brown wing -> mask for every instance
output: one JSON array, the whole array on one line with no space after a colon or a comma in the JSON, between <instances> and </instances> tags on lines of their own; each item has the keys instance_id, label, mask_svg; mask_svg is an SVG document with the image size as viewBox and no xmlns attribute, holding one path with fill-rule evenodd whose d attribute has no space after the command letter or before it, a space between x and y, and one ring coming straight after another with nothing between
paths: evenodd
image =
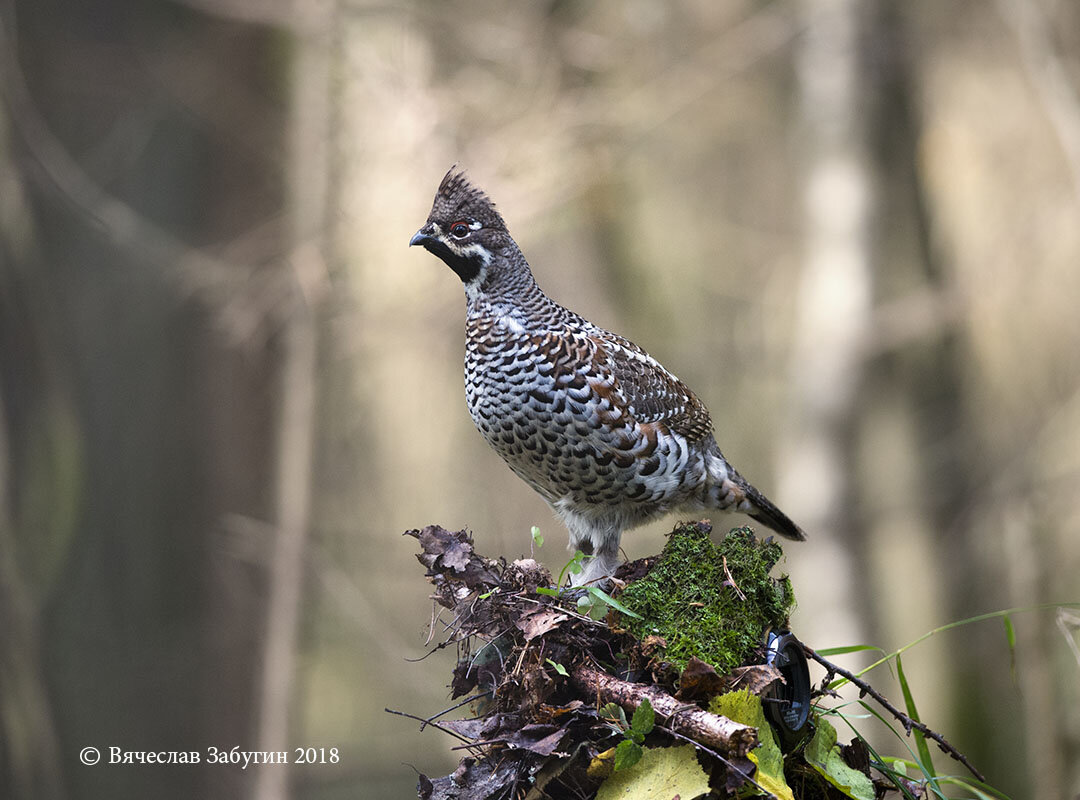
<instances>
[{"instance_id":1,"label":"brown wing","mask_svg":"<svg viewBox=\"0 0 1080 800\"><path fill-rule=\"evenodd\" d=\"M589 336L596 348L594 362L613 377L616 385L614 389L625 399L627 412L641 424L662 423L671 431L686 438L689 442L699 442L712 435L712 423L707 408L685 384L639 347L628 340L605 331L596 330Z\"/></svg>"}]
</instances>

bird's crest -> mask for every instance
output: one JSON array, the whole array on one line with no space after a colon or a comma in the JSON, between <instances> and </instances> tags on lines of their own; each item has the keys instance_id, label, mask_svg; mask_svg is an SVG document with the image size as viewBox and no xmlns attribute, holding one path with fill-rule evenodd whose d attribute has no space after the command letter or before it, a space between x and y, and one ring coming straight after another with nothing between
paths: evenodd
<instances>
[{"instance_id":1,"label":"bird's crest","mask_svg":"<svg viewBox=\"0 0 1080 800\"><path fill-rule=\"evenodd\" d=\"M446 223L459 219L466 219L478 221L485 227L506 230L506 225L491 199L481 190L472 185L464 172L455 165L444 176L438 188L429 220Z\"/></svg>"}]
</instances>

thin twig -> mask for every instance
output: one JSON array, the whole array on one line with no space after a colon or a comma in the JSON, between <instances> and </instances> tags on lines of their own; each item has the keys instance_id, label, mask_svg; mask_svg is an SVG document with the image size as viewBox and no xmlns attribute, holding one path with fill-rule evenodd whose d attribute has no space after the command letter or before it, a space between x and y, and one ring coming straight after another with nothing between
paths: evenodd
<instances>
[{"instance_id":1,"label":"thin twig","mask_svg":"<svg viewBox=\"0 0 1080 800\"><path fill-rule=\"evenodd\" d=\"M528 602L558 611L560 613L564 613L571 617L595 626L602 627L606 627L606 623L591 618L574 611L560 604L553 604L537 600L537 599L522 595L519 599Z\"/></svg>"},{"instance_id":2,"label":"thin twig","mask_svg":"<svg viewBox=\"0 0 1080 800\"><path fill-rule=\"evenodd\" d=\"M868 683L849 671L827 660L811 648L803 644L803 649L807 657L822 665L830 674L824 683L831 682L831 675L839 675L858 687L861 694L868 695L903 724L902 725L909 736L913 728L918 730L924 735L936 742L941 750L962 764L979 780L985 782L985 778L970 762L965 756L954 747L941 735L898 709Z\"/></svg>"},{"instance_id":3,"label":"thin twig","mask_svg":"<svg viewBox=\"0 0 1080 800\"><path fill-rule=\"evenodd\" d=\"M522 645L520 654L516 664L512 671L509 673L509 677L514 678L520 673L521 668L524 658L529 650L530 642L527 641Z\"/></svg>"},{"instance_id":4,"label":"thin twig","mask_svg":"<svg viewBox=\"0 0 1080 800\"><path fill-rule=\"evenodd\" d=\"M438 618L437 604L433 598L432 600L432 609L428 635L424 643L424 647L427 647L431 642L435 635L435 625Z\"/></svg>"},{"instance_id":5,"label":"thin twig","mask_svg":"<svg viewBox=\"0 0 1080 800\"><path fill-rule=\"evenodd\" d=\"M453 644L457 644L468 639L470 635L464 635L458 639L452 638L439 643L427 650L424 655L417 658L412 658L406 657L402 659L409 663L417 663L427 659L431 655Z\"/></svg>"},{"instance_id":6,"label":"thin twig","mask_svg":"<svg viewBox=\"0 0 1080 800\"><path fill-rule=\"evenodd\" d=\"M421 723L425 726L429 724L433 727L450 735L466 743L467 746L474 747L478 746L466 737L447 727L437 722L423 718L413 714L385 707L384 712L415 720Z\"/></svg>"},{"instance_id":7,"label":"thin twig","mask_svg":"<svg viewBox=\"0 0 1080 800\"><path fill-rule=\"evenodd\" d=\"M727 581L725 583L733 588L741 601L746 601L746 596L737 585L728 567L725 555L722 559L724 572L727 577Z\"/></svg>"},{"instance_id":8,"label":"thin twig","mask_svg":"<svg viewBox=\"0 0 1080 800\"><path fill-rule=\"evenodd\" d=\"M425 720L420 729L422 731L427 724L434 724L438 718L469 703L491 696L495 690L488 690L479 694L468 697L458 703L431 716Z\"/></svg>"},{"instance_id":9,"label":"thin twig","mask_svg":"<svg viewBox=\"0 0 1080 800\"><path fill-rule=\"evenodd\" d=\"M481 748L499 744L504 744L506 740L504 739L492 739L488 740L478 740L471 744L453 746L449 748L452 751L474 748Z\"/></svg>"},{"instance_id":10,"label":"thin twig","mask_svg":"<svg viewBox=\"0 0 1080 800\"><path fill-rule=\"evenodd\" d=\"M496 655L498 655L500 663L500 671L505 673L505 664L504 655L497 645L499 640L513 629L508 627L490 639L485 640L477 633L470 634L468 638L472 636L476 636L484 641L484 645L473 654L466 672L466 677L470 676L478 658L483 651L489 647L494 648Z\"/></svg>"}]
</instances>

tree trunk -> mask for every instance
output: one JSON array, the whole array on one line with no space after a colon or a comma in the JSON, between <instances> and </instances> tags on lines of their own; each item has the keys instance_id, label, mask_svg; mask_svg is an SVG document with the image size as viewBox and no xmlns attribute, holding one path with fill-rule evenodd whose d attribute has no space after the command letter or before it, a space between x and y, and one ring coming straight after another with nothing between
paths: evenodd
<instances>
[{"instance_id":1,"label":"tree trunk","mask_svg":"<svg viewBox=\"0 0 1080 800\"><path fill-rule=\"evenodd\" d=\"M859 606L857 546L853 528L852 426L863 375L862 345L869 333L874 267L871 233L874 187L863 116L865 86L860 63L860 4L852 0L803 0L801 6L806 28L795 63L801 96L800 138L806 170L803 189L804 253L798 291L792 362L794 392L790 426L780 464L778 495L814 541L792 566L794 580L801 588L803 606L813 607L819 619L827 620L828 631L819 631L814 620L800 620L801 635L810 641L864 642Z\"/></svg>"}]
</instances>

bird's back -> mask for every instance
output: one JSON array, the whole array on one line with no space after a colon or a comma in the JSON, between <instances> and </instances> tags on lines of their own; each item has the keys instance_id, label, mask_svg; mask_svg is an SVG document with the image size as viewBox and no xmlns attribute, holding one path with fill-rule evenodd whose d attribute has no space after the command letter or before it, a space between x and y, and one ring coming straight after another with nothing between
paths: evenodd
<instances>
[{"instance_id":1,"label":"bird's back","mask_svg":"<svg viewBox=\"0 0 1080 800\"><path fill-rule=\"evenodd\" d=\"M598 514L616 514L629 526L691 501L706 479L706 452L713 443L708 413L693 393L645 352L627 340L594 325L546 298L529 310L512 304L471 303L466 326L465 380L467 405L478 430L514 471L553 504L560 502Z\"/></svg>"}]
</instances>

